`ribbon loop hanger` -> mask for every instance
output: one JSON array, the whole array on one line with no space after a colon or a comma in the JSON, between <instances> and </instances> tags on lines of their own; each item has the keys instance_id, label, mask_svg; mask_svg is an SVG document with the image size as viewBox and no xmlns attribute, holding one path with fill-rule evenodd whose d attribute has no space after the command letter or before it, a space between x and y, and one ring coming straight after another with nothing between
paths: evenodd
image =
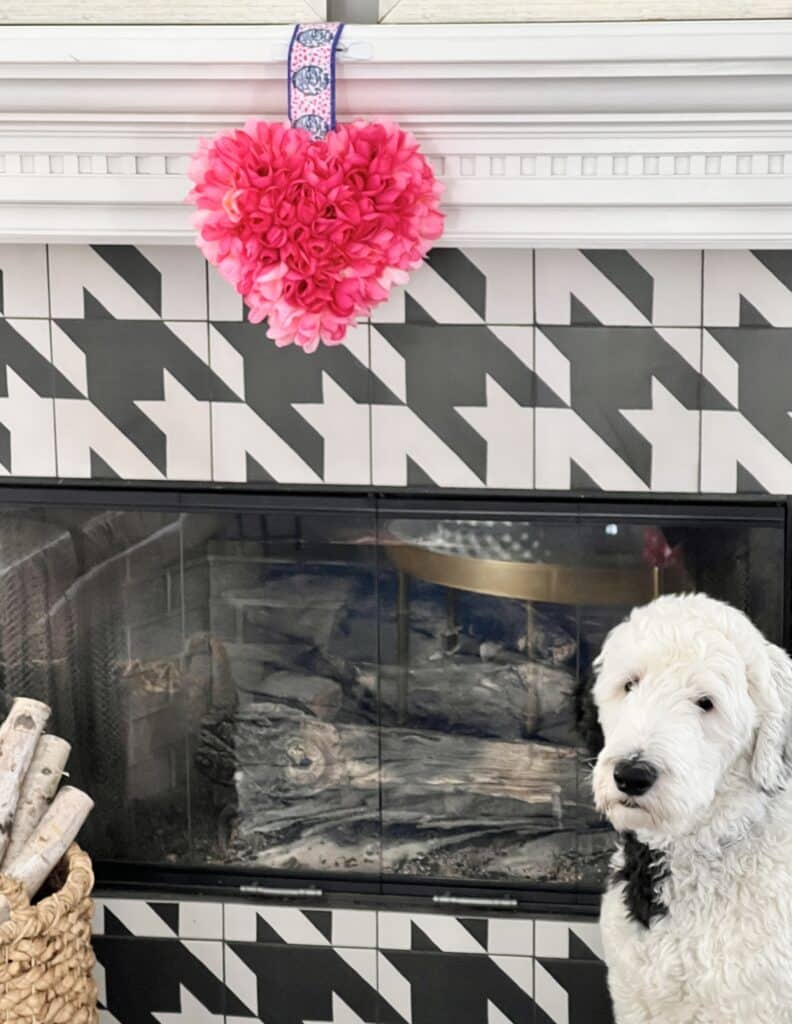
<instances>
[{"instance_id":1,"label":"ribbon loop hanger","mask_svg":"<svg viewBox=\"0 0 792 1024\"><path fill-rule=\"evenodd\" d=\"M330 131L334 129L336 121L335 100L335 70L336 52L343 27L343 23L296 24L290 43L288 61L288 97L289 119L292 127L307 130L314 140L322 139Z\"/></svg>"}]
</instances>

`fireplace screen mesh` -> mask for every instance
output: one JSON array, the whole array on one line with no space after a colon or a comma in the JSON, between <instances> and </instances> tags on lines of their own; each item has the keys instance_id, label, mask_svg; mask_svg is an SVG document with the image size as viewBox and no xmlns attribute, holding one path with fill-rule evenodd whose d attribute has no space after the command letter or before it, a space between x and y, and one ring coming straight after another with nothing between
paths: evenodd
<instances>
[{"instance_id":1,"label":"fireplace screen mesh","mask_svg":"<svg viewBox=\"0 0 792 1024\"><path fill-rule=\"evenodd\" d=\"M17 505L0 508L0 670L4 698L22 694L45 700L54 708L54 729L73 741L72 778L98 800L85 840L97 860L366 878L597 889L611 848L611 836L591 806L588 695L591 662L606 633L633 606L666 591L702 589L745 609L772 640L783 639L784 515L772 506L691 510L684 516L576 504L573 513L526 504L519 513L466 514L464 505L404 513L397 502L363 504L325 499L319 509L281 499L270 507L165 507L150 496L145 503Z\"/></svg>"}]
</instances>

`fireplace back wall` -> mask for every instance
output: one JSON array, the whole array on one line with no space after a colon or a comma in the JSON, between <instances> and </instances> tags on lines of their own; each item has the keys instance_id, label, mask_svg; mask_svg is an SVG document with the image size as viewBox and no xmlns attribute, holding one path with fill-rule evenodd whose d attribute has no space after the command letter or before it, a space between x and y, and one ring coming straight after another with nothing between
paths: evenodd
<instances>
[{"instance_id":1,"label":"fireplace back wall","mask_svg":"<svg viewBox=\"0 0 792 1024\"><path fill-rule=\"evenodd\" d=\"M277 349L244 320L240 301L190 247L0 246L0 463L11 485L0 493L0 553L5 569L0 618L4 691L44 695L78 748L74 775L96 794L101 811L85 839L106 881L146 896L104 891L95 920L105 1023L157 1020L168 1012L294 1024L305 1020L485 1024L492 1002L507 1021L608 1021L595 921L591 920L611 838L591 810L586 783L585 682L590 661L605 632L630 606L665 590L702 587L745 608L774 640L786 640L786 494L792 493L787 344L792 323L792 253L435 249L425 267L343 347L314 354ZM240 903L234 894L242 884L306 891L302 898ZM488 898L490 910L441 915L432 900ZM129 986L138 958L151 984ZM285 976L313 981L289 991Z\"/></svg>"}]
</instances>

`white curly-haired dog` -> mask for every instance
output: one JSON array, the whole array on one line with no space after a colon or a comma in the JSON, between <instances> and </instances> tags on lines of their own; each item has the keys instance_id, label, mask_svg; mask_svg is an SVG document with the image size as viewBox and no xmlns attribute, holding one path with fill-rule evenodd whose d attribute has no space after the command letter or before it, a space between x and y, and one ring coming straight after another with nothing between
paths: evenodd
<instances>
[{"instance_id":1,"label":"white curly-haired dog","mask_svg":"<svg viewBox=\"0 0 792 1024\"><path fill-rule=\"evenodd\" d=\"M786 787L792 771L792 661L781 649L769 643L742 613L704 595L665 596L638 610L609 634L597 662L594 694L605 743L597 760L593 780L596 803L621 835L611 880L603 900L601 920L610 987L618 1024L789 1024L792 1020L792 786Z\"/></svg>"}]
</instances>

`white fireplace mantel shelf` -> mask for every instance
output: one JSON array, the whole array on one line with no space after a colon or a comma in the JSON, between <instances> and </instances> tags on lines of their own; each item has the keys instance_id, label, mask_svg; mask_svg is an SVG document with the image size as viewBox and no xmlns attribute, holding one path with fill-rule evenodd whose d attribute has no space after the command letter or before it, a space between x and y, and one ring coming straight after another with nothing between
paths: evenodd
<instances>
[{"instance_id":1,"label":"white fireplace mantel shelf","mask_svg":"<svg viewBox=\"0 0 792 1024\"><path fill-rule=\"evenodd\" d=\"M431 26L348 26L338 73L339 117L390 117L415 132L446 183L447 245L792 247L792 21ZM185 168L198 137L256 116L278 118L284 116L287 27L113 27L25 27L0 29L0 240L185 243L192 239Z\"/></svg>"}]
</instances>

